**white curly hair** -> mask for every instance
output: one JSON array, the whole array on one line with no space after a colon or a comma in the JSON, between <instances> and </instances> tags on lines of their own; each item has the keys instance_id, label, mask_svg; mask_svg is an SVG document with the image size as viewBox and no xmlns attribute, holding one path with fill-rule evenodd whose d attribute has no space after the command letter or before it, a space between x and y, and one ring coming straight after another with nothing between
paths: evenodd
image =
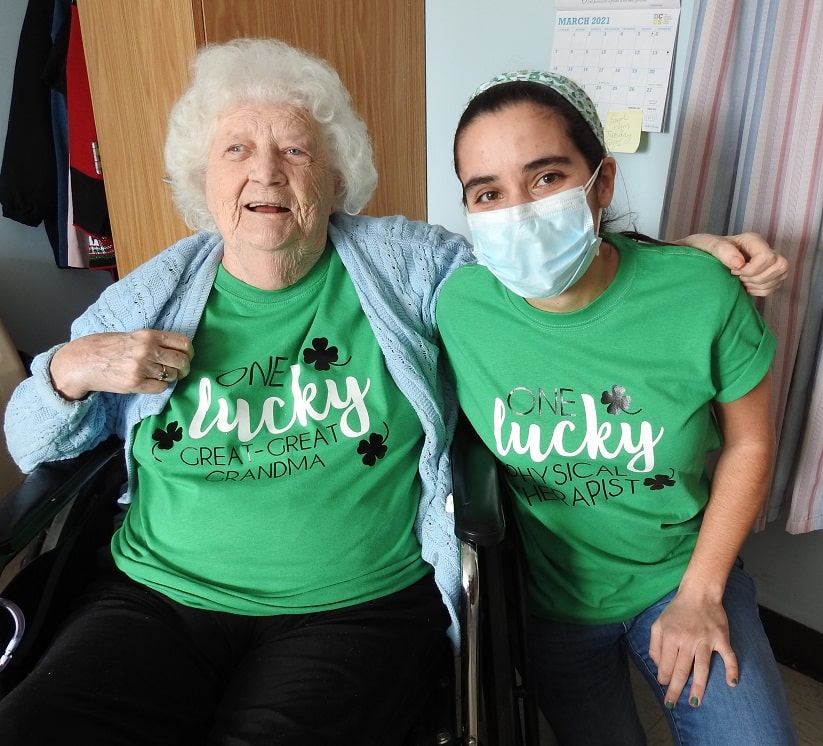
<instances>
[{"instance_id":1,"label":"white curly hair","mask_svg":"<svg viewBox=\"0 0 823 746\"><path fill-rule=\"evenodd\" d=\"M353 109L350 95L336 72L326 61L278 40L245 38L205 47L199 50L192 65L193 77L190 86L179 98L171 110L164 154L174 202L189 227L195 230L217 231L217 227L206 203L205 178L208 153L218 117L228 109L242 103L287 104L302 107L315 119L328 144L334 171L339 181L334 209L357 215L373 195L377 180L371 145L366 125Z\"/></svg>"}]
</instances>

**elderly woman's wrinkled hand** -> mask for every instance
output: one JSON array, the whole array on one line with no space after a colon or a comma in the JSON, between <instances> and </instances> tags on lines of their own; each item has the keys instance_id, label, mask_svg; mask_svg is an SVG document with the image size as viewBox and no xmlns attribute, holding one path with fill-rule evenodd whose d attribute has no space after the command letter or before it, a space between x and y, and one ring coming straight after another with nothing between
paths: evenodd
<instances>
[{"instance_id":1,"label":"elderly woman's wrinkled hand","mask_svg":"<svg viewBox=\"0 0 823 746\"><path fill-rule=\"evenodd\" d=\"M696 246L710 253L718 259L738 277L750 295L764 297L769 295L780 287L788 276L789 264L787 259L773 250L761 235L751 232L723 237L707 234L694 234L676 242L682 245Z\"/></svg>"},{"instance_id":2,"label":"elderly woman's wrinkled hand","mask_svg":"<svg viewBox=\"0 0 823 746\"><path fill-rule=\"evenodd\" d=\"M67 400L78 400L95 391L124 394L154 394L162 392L171 383L186 376L189 372L193 349L190 338L178 333L144 329L131 332L114 332L89 335L69 342L57 351L51 361L50 371L54 388Z\"/></svg>"},{"instance_id":3,"label":"elderly woman's wrinkled hand","mask_svg":"<svg viewBox=\"0 0 823 746\"><path fill-rule=\"evenodd\" d=\"M738 247L746 259L745 263L739 270L733 271L740 279L750 295L757 296L767 296L780 287L788 276L789 268L789 262L785 257L773 251L762 237L755 233L746 233L729 237Z\"/></svg>"}]
</instances>

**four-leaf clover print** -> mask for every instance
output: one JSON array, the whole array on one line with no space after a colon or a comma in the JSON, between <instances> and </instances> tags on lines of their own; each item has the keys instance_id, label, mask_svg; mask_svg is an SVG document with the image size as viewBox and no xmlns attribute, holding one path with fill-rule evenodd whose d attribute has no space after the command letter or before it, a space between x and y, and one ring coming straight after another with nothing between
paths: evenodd
<instances>
[{"instance_id":1,"label":"four-leaf clover print","mask_svg":"<svg viewBox=\"0 0 823 746\"><path fill-rule=\"evenodd\" d=\"M387 449L385 443L388 439L389 431L387 423L384 420L385 436L377 433L371 433L366 441L365 439L359 441L357 452L363 456L362 461L366 466L375 466L377 459L381 459L385 456Z\"/></svg>"},{"instance_id":2,"label":"four-leaf clover print","mask_svg":"<svg viewBox=\"0 0 823 746\"><path fill-rule=\"evenodd\" d=\"M174 421L167 425L166 429L156 428L151 438L156 441L152 449L152 454L157 461L162 461L154 453L156 449L165 450L171 450L176 442L182 441L183 431L178 422Z\"/></svg>"},{"instance_id":3,"label":"four-leaf clover print","mask_svg":"<svg viewBox=\"0 0 823 746\"><path fill-rule=\"evenodd\" d=\"M642 483L652 491L658 491L663 489L666 487L673 487L677 483L673 480L674 470L670 470L670 474L657 474L653 477L647 478Z\"/></svg>"},{"instance_id":4,"label":"four-leaf clover print","mask_svg":"<svg viewBox=\"0 0 823 746\"><path fill-rule=\"evenodd\" d=\"M642 409L634 411L629 411L632 399L626 393L626 388L618 385L611 386L611 392L603 391L601 397L601 404L607 404L607 412L612 415L618 415L622 412L632 415L639 413Z\"/></svg>"},{"instance_id":5,"label":"four-leaf clover print","mask_svg":"<svg viewBox=\"0 0 823 746\"><path fill-rule=\"evenodd\" d=\"M329 346L329 339L322 337L317 337L312 340L312 347L303 349L303 359L306 364L313 365L316 371L324 371L329 370L331 365L340 366L345 366L351 361L350 357L343 363L338 363L339 352L337 346Z\"/></svg>"}]
</instances>

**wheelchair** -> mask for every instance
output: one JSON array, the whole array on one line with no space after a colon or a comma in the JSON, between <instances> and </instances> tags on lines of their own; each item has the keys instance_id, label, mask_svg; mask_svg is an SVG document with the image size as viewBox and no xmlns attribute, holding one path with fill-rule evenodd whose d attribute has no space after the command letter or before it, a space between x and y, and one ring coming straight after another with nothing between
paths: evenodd
<instances>
[{"instance_id":1,"label":"wheelchair","mask_svg":"<svg viewBox=\"0 0 823 746\"><path fill-rule=\"evenodd\" d=\"M454 477L453 495L456 530L461 546L462 580L462 651L456 660L444 643L443 671L423 716L403 746L535 746L538 742L537 711L525 685L529 678L528 658L523 651L522 609L522 594L509 592L522 584L515 543L506 537L506 525L497 462L465 423L458 430L452 449ZM122 509L117 501L126 479L122 440L112 437L86 453L69 460L42 464L0 502L0 699L11 690L42 655L75 596L92 573L97 551L109 541Z\"/></svg>"}]
</instances>

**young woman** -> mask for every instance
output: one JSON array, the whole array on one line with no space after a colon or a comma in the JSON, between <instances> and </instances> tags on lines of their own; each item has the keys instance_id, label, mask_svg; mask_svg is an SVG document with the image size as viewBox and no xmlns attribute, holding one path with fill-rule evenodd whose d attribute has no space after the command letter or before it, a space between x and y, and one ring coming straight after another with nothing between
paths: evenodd
<instances>
[{"instance_id":1,"label":"young woman","mask_svg":"<svg viewBox=\"0 0 823 746\"><path fill-rule=\"evenodd\" d=\"M540 706L563 744L641 744L646 741L633 702L626 653L640 669L665 708L676 744L796 742L779 673L758 617L754 588L737 555L766 494L774 451L769 370L776 343L738 282L712 256L683 247L665 248L598 231L601 215L612 199L616 165L606 151L601 123L587 94L567 78L537 71L501 75L479 89L461 116L453 152L479 264L461 267L447 280L438 300L437 317L463 410L483 440L505 466L529 568L530 648L536 661ZM712 479L706 474L707 455L720 449Z\"/></svg>"}]
</instances>

